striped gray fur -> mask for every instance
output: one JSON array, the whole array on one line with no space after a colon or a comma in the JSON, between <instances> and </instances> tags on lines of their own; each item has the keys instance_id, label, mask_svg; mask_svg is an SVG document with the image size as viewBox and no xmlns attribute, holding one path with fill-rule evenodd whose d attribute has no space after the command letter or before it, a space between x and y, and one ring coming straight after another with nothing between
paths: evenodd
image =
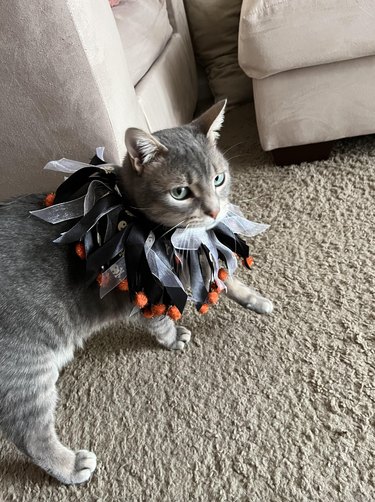
<instances>
[{"instance_id":1,"label":"striped gray fur","mask_svg":"<svg viewBox=\"0 0 375 502\"><path fill-rule=\"evenodd\" d=\"M0 299L0 428L3 434L34 462L57 479L66 484L82 483L89 479L96 466L96 454L85 450L73 451L61 444L55 431L56 382L60 371L72 358L76 349L95 331L120 320L128 320L132 307L123 294L115 291L100 299L96 285L86 286L84 278L84 265L74 254L71 247L59 246L51 242L64 230L64 225L52 226L29 215L29 211L42 204L43 196L31 195L0 204L0 268L2 289ZM129 154L122 167L118 169L119 183L131 198L135 207L140 207L149 218L166 225L213 226L216 209L224 212L229 193L229 175L227 163L216 147L215 136L221 124L224 107L222 103L213 107L198 120L187 126L161 131L152 136L135 129L128 130L126 137ZM181 326L177 327L168 317L151 321L134 315L130 320L140 323L163 345L170 349L182 350L190 338L190 332ZM228 294L248 308L268 312L271 308L267 301L253 293L250 301L249 291L242 285L240 297L236 297L235 288L228 287ZM193 194L188 201L179 202L170 196L171 187L190 186ZM223 171L227 177L225 183L216 191L212 179Z\"/></svg>"}]
</instances>

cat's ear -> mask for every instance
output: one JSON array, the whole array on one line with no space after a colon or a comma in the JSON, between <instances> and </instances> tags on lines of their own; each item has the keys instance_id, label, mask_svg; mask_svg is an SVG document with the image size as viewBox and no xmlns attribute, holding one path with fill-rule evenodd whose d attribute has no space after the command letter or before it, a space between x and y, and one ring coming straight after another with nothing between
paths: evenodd
<instances>
[{"instance_id":1,"label":"cat's ear","mask_svg":"<svg viewBox=\"0 0 375 502\"><path fill-rule=\"evenodd\" d=\"M134 128L127 128L125 135L125 143L133 168L141 175L145 166L159 157L165 155L169 150L163 145L152 135L140 129Z\"/></svg>"},{"instance_id":2,"label":"cat's ear","mask_svg":"<svg viewBox=\"0 0 375 502\"><path fill-rule=\"evenodd\" d=\"M193 122L211 141L216 142L219 136L219 132L223 124L225 111L227 101L228 100L224 99L215 104L206 111L199 117L195 120Z\"/></svg>"}]
</instances>

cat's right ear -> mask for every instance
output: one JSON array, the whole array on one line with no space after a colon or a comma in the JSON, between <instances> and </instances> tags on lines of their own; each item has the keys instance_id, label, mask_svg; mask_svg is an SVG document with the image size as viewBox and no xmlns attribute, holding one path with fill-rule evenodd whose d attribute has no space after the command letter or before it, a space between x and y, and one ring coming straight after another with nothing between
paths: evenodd
<instances>
[{"instance_id":1,"label":"cat's right ear","mask_svg":"<svg viewBox=\"0 0 375 502\"><path fill-rule=\"evenodd\" d=\"M145 166L155 160L159 157L165 155L169 150L163 145L152 135L140 129L134 128L127 128L125 135L125 143L130 160L133 167L139 175L141 175Z\"/></svg>"},{"instance_id":2,"label":"cat's right ear","mask_svg":"<svg viewBox=\"0 0 375 502\"><path fill-rule=\"evenodd\" d=\"M217 139L218 139L220 130L223 124L225 111L227 100L225 99L216 103L212 106L196 119L192 122L197 126L201 132L203 132L211 142L216 143Z\"/></svg>"}]
</instances>

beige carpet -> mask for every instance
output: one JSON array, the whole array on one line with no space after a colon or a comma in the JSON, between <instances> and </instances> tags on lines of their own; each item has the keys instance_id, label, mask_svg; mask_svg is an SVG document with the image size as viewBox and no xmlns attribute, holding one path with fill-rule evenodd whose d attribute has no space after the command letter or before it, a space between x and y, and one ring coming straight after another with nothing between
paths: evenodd
<instances>
[{"instance_id":1,"label":"beige carpet","mask_svg":"<svg viewBox=\"0 0 375 502\"><path fill-rule=\"evenodd\" d=\"M246 141L228 151L227 158L233 157L234 199L251 219L272 224L270 231L250 243L257 266L246 278L276 303L271 317L261 317L224 299L205 318L190 312L184 322L194 330L193 342L183 355L164 351L142 332L125 332L121 327L97 335L66 369L59 382L61 398L57 414L60 437L73 448L92 448L98 456L98 468L89 485L65 488L34 467L9 444L0 439L0 499L4 501L101 502L123 501L172 502L210 501L290 502L358 502L375 500L374 376L374 204L375 136L339 142L330 161L278 169L259 148L252 110L245 107L229 112L223 136L223 147Z\"/></svg>"}]
</instances>

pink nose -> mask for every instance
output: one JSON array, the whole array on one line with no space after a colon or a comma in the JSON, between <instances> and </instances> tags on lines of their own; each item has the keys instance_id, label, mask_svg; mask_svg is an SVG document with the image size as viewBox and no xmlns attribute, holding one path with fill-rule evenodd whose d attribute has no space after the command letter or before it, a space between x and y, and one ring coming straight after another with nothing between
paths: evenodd
<instances>
[{"instance_id":1,"label":"pink nose","mask_svg":"<svg viewBox=\"0 0 375 502\"><path fill-rule=\"evenodd\" d=\"M207 214L214 219L216 219L219 213L219 209L214 209L216 210L211 210L207 211Z\"/></svg>"}]
</instances>

